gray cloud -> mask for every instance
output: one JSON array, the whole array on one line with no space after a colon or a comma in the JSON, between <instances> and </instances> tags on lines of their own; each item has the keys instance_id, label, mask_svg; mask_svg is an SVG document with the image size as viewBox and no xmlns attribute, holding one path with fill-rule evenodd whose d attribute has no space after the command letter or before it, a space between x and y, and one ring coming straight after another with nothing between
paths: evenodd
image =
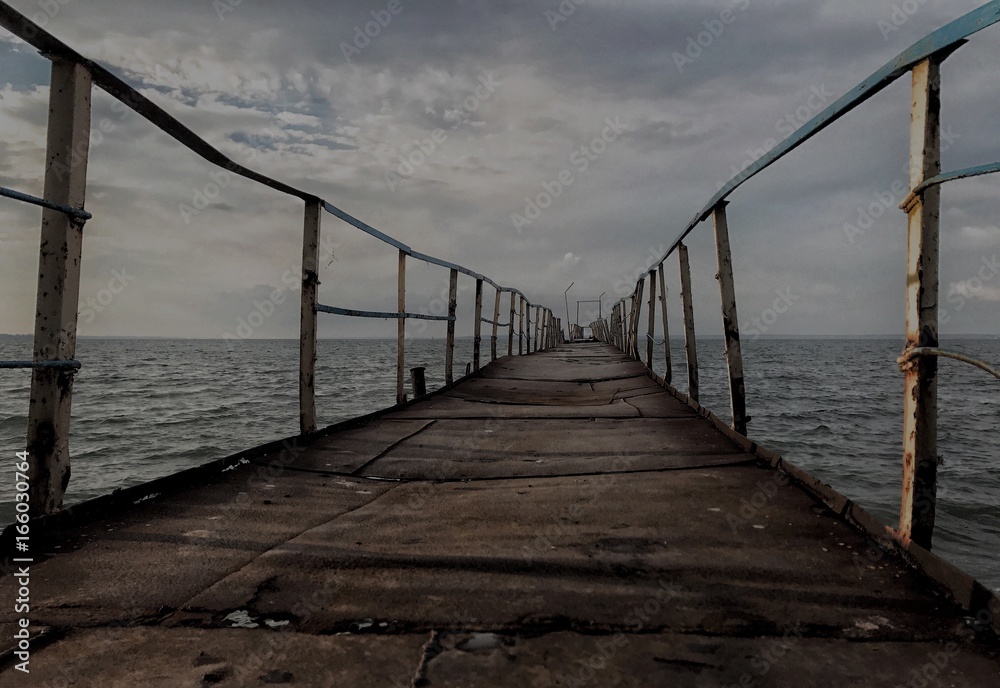
<instances>
[{"instance_id":1,"label":"gray cloud","mask_svg":"<svg viewBox=\"0 0 1000 688\"><path fill-rule=\"evenodd\" d=\"M436 3L404 0L403 10L348 62L342 48L387 2L244 2L220 19L209 0L67 3L47 28L88 55L109 64L196 131L238 160L315 192L421 251L468 265L559 309L566 284L577 281L569 298L612 298L652 251L665 247L726 178L782 135L781 122L821 88L838 96L921 36L980 3L931 0L886 38L877 22L890 18L893 2L853 0L802 3L764 0L586 2L553 28L544 12L558 9L557 1ZM288 300L252 336L296 336L295 287L283 285L283 274L299 265L301 204L244 180L212 177L215 171L136 116L113 109L110 98L97 94L94 121L115 124L92 151L88 204L96 219L87 228L82 297L99 293L113 269L134 268L136 280L82 330L84 334L138 334L217 337L249 316L272 290L286 287ZM740 190L729 209L741 315L760 314L783 288L801 297L773 328L774 333L902 333L906 217L891 203L853 242L845 229L901 176L907 150L909 85L901 82ZM992 289L970 293L968 283L996 245L996 179L958 183L945 191L942 287L968 295L944 329L953 332L1000 332ZM48 63L23 45L2 40L5 88L0 93L0 172L5 186L40 191ZM996 160L1000 145L991 135L996 97L978 82L995 61L999 31L985 32L947 61L945 69L945 121L959 136L944 157L950 167ZM395 251L327 216L323 236L337 245L337 259L323 266L321 297L330 304L392 311L395 299ZM0 331L30 332L38 215L4 202ZM700 331L719 332L715 271L709 226L691 238ZM407 291L414 310L435 306L448 273L411 261ZM540 218L518 234L511 218L566 169L574 177ZM571 156L600 136L608 118L618 118L628 129L581 170ZM735 17L698 57L678 70L677 57L729 7ZM324 318L325 335L392 334L385 324ZM471 101L484 77L500 82L488 97ZM428 152L411 157L437 130L447 135ZM466 290L460 327L471 331ZM676 295L676 261L670 259L667 278ZM402 159L421 161L396 180ZM31 14L36 3L22 0L14 5Z\"/></svg>"}]
</instances>

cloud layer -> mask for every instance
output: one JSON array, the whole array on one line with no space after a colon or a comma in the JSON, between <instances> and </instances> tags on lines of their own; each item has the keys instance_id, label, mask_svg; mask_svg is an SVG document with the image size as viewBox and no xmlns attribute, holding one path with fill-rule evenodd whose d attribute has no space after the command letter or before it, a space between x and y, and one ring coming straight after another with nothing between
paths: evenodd
<instances>
[{"instance_id":1,"label":"cloud layer","mask_svg":"<svg viewBox=\"0 0 1000 688\"><path fill-rule=\"evenodd\" d=\"M617 299L727 178L919 37L980 4L975 0L928 0L909 16L885 1L798 2L769 0L575 2L568 0L433 3L414 0L259 2L70 0L50 17L40 3L22 0L11 3L79 50L105 63L233 158L316 193L423 252L467 265L550 305L562 316L563 290L575 281L568 299ZM252 320L254 337L289 337L297 334L297 276L301 235L301 203L249 182L224 176L100 92L94 97L94 124L106 129L93 143L89 179L82 309L122 271L135 279L81 323L81 334L222 337ZM767 334L902 334L905 279L905 222L893 184L906 178L909 85L901 82L737 192L729 211L741 320L764 314L781 292L797 297ZM999 333L996 202L997 178L982 178L947 187L943 212L942 297L951 296L945 333ZM19 41L0 34L4 86L0 87L0 185L41 193L48 63ZM999 31L986 31L948 60L944 69L944 113L950 141L945 168L994 161L1000 153L994 130ZM331 305L393 311L396 255L392 249L327 215L320 300ZM5 200L0 203L0 332L31 332L40 212ZM690 239L699 332L720 332L711 227L704 226ZM412 310L434 311L448 285L446 270L410 261L407 291ZM322 322L325 336L392 335L394 324L327 317ZM471 332L471 280L463 279L460 332ZM668 286L677 295L676 263L667 262ZM443 335L443 327L423 324L414 335Z\"/></svg>"}]
</instances>

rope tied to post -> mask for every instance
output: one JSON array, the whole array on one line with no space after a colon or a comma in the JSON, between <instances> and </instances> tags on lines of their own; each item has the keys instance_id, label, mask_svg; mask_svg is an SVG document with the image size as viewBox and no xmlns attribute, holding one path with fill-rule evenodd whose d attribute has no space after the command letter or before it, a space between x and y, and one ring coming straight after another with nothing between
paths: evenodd
<instances>
[{"instance_id":1,"label":"rope tied to post","mask_svg":"<svg viewBox=\"0 0 1000 688\"><path fill-rule=\"evenodd\" d=\"M936 356L949 358L967 363L985 371L997 378L1000 379L1000 371L979 360L957 353L945 351L941 349L932 347L916 347L907 350L896 360L902 372L905 372L913 366L916 359L922 356Z\"/></svg>"}]
</instances>

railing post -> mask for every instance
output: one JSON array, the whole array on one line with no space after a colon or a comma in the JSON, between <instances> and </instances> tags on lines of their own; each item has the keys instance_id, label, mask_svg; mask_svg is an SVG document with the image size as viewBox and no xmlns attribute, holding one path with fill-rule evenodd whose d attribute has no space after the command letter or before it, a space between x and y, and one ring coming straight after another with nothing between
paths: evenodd
<instances>
[{"instance_id":1,"label":"railing post","mask_svg":"<svg viewBox=\"0 0 1000 688\"><path fill-rule=\"evenodd\" d=\"M508 337L508 347L507 356L513 356L513 344L515 317L515 296L514 292L510 292L510 303Z\"/></svg>"},{"instance_id":2,"label":"railing post","mask_svg":"<svg viewBox=\"0 0 1000 688\"><path fill-rule=\"evenodd\" d=\"M667 384L671 384L672 380L672 371L671 356L669 334L667 296L668 292L665 281L663 263L659 263L658 269L662 318L662 326L665 354L665 370L664 379Z\"/></svg>"},{"instance_id":3,"label":"railing post","mask_svg":"<svg viewBox=\"0 0 1000 688\"><path fill-rule=\"evenodd\" d=\"M634 313L632 334L633 350L633 357L637 360L641 360L640 350L638 346L638 338L642 303L645 286L645 275L638 280L636 288L636 295L634 301Z\"/></svg>"},{"instance_id":4,"label":"railing post","mask_svg":"<svg viewBox=\"0 0 1000 688\"><path fill-rule=\"evenodd\" d=\"M498 328L501 300L501 292L497 289L495 296L495 304L493 320L493 325L491 341L491 361L495 361L497 357Z\"/></svg>"},{"instance_id":5,"label":"railing post","mask_svg":"<svg viewBox=\"0 0 1000 688\"><path fill-rule=\"evenodd\" d=\"M523 296L519 298L519 317L518 340L518 356L524 355L525 335L525 300Z\"/></svg>"},{"instance_id":6,"label":"railing post","mask_svg":"<svg viewBox=\"0 0 1000 688\"><path fill-rule=\"evenodd\" d=\"M399 318L397 320L397 368L396 403L401 404L405 402L404 379L405 357L405 293L406 253L400 249L398 267L398 297L397 302Z\"/></svg>"},{"instance_id":7,"label":"railing post","mask_svg":"<svg viewBox=\"0 0 1000 688\"><path fill-rule=\"evenodd\" d=\"M530 304L525 301L526 314L525 315L525 325L526 329L525 334L525 353L529 355L532 351L532 332L531 309Z\"/></svg>"},{"instance_id":8,"label":"railing post","mask_svg":"<svg viewBox=\"0 0 1000 688\"><path fill-rule=\"evenodd\" d=\"M476 279L476 286L475 316L474 337L473 370L478 371L480 367L482 318L483 284L483 279Z\"/></svg>"},{"instance_id":9,"label":"railing post","mask_svg":"<svg viewBox=\"0 0 1000 688\"><path fill-rule=\"evenodd\" d=\"M695 334L694 314L688 249L682 242L678 247L682 301L685 330L685 344L688 378L688 394L693 400L698 401L698 372L697 349Z\"/></svg>"},{"instance_id":10,"label":"railing post","mask_svg":"<svg viewBox=\"0 0 1000 688\"><path fill-rule=\"evenodd\" d=\"M622 328L621 318L622 302L620 301L614 306L614 318L613 322L614 332L614 345L622 351L622 339L621 326Z\"/></svg>"},{"instance_id":11,"label":"railing post","mask_svg":"<svg viewBox=\"0 0 1000 688\"><path fill-rule=\"evenodd\" d=\"M745 436L747 432L747 425L744 376L739 328L726 208L727 202L723 201L713 209L713 213L718 269L717 277L720 287L725 345L725 350L728 367L731 406L732 426L737 433Z\"/></svg>"},{"instance_id":12,"label":"railing post","mask_svg":"<svg viewBox=\"0 0 1000 688\"><path fill-rule=\"evenodd\" d=\"M536 318L535 322L534 343L533 350L537 353L539 346L540 331L541 317L541 307L536 305L535 312Z\"/></svg>"},{"instance_id":13,"label":"railing post","mask_svg":"<svg viewBox=\"0 0 1000 688\"><path fill-rule=\"evenodd\" d=\"M449 292L448 313L446 349L445 372L445 385L451 385L454 381L453 373L454 363L455 337L456 325L455 319L457 310L457 293L458 271L451 268L449 278Z\"/></svg>"},{"instance_id":14,"label":"railing post","mask_svg":"<svg viewBox=\"0 0 1000 688\"><path fill-rule=\"evenodd\" d=\"M300 416L300 434L307 434L317 431L317 422L315 402L315 373L317 357L317 330L318 326L317 295L319 282L318 273L318 250L320 239L322 210L320 200L308 200L305 205L303 240L300 327L299 396Z\"/></svg>"},{"instance_id":15,"label":"railing post","mask_svg":"<svg viewBox=\"0 0 1000 688\"><path fill-rule=\"evenodd\" d=\"M655 270L649 270L650 288L648 302L648 320L646 350L646 359L645 364L648 369L652 370L653 364L652 360L653 356L655 328L655 319L656 292L657 276Z\"/></svg>"},{"instance_id":16,"label":"railing post","mask_svg":"<svg viewBox=\"0 0 1000 688\"><path fill-rule=\"evenodd\" d=\"M911 541L930 550L936 514L937 432L937 358L932 356L921 356L913 360L905 369L903 475L899 536L905 544ZM939 240L940 187L934 186L911 198L904 209L908 212L906 338L906 348L938 346ZM925 180L940 173L940 57L933 56L913 67L910 145L910 187L915 188Z\"/></svg>"},{"instance_id":17,"label":"railing post","mask_svg":"<svg viewBox=\"0 0 1000 688\"><path fill-rule=\"evenodd\" d=\"M59 211L44 209L42 215L34 340L34 361L75 359L83 232L82 224ZM91 118L91 75L84 66L54 58L51 69L44 196L47 200L83 210L85 201ZM74 371L67 369L36 369L32 373L26 445L29 456L29 516L36 516L60 512L70 474L69 434Z\"/></svg>"}]
</instances>

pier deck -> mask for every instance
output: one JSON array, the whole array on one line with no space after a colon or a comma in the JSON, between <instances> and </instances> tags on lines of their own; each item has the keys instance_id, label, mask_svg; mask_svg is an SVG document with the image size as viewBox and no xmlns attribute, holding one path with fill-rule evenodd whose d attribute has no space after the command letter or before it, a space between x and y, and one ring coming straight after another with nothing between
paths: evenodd
<instances>
[{"instance_id":1,"label":"pier deck","mask_svg":"<svg viewBox=\"0 0 1000 688\"><path fill-rule=\"evenodd\" d=\"M502 359L452 389L313 442L226 472L104 519L71 527L47 543L48 559L31 566L33 634L44 626L49 635L33 643L29 677L5 667L2 685L155 686L507 686L887 686L908 685L987 686L1000 685L1000 666L992 633L970 631L960 610L928 577L869 547L869 540L777 471L736 447L727 437L647 376L646 368L607 345L590 343L559 347L533 356ZM10 643L15 616L7 605L0 614L1 648ZM0 582L0 599L14 599L13 577Z\"/></svg>"}]
</instances>

